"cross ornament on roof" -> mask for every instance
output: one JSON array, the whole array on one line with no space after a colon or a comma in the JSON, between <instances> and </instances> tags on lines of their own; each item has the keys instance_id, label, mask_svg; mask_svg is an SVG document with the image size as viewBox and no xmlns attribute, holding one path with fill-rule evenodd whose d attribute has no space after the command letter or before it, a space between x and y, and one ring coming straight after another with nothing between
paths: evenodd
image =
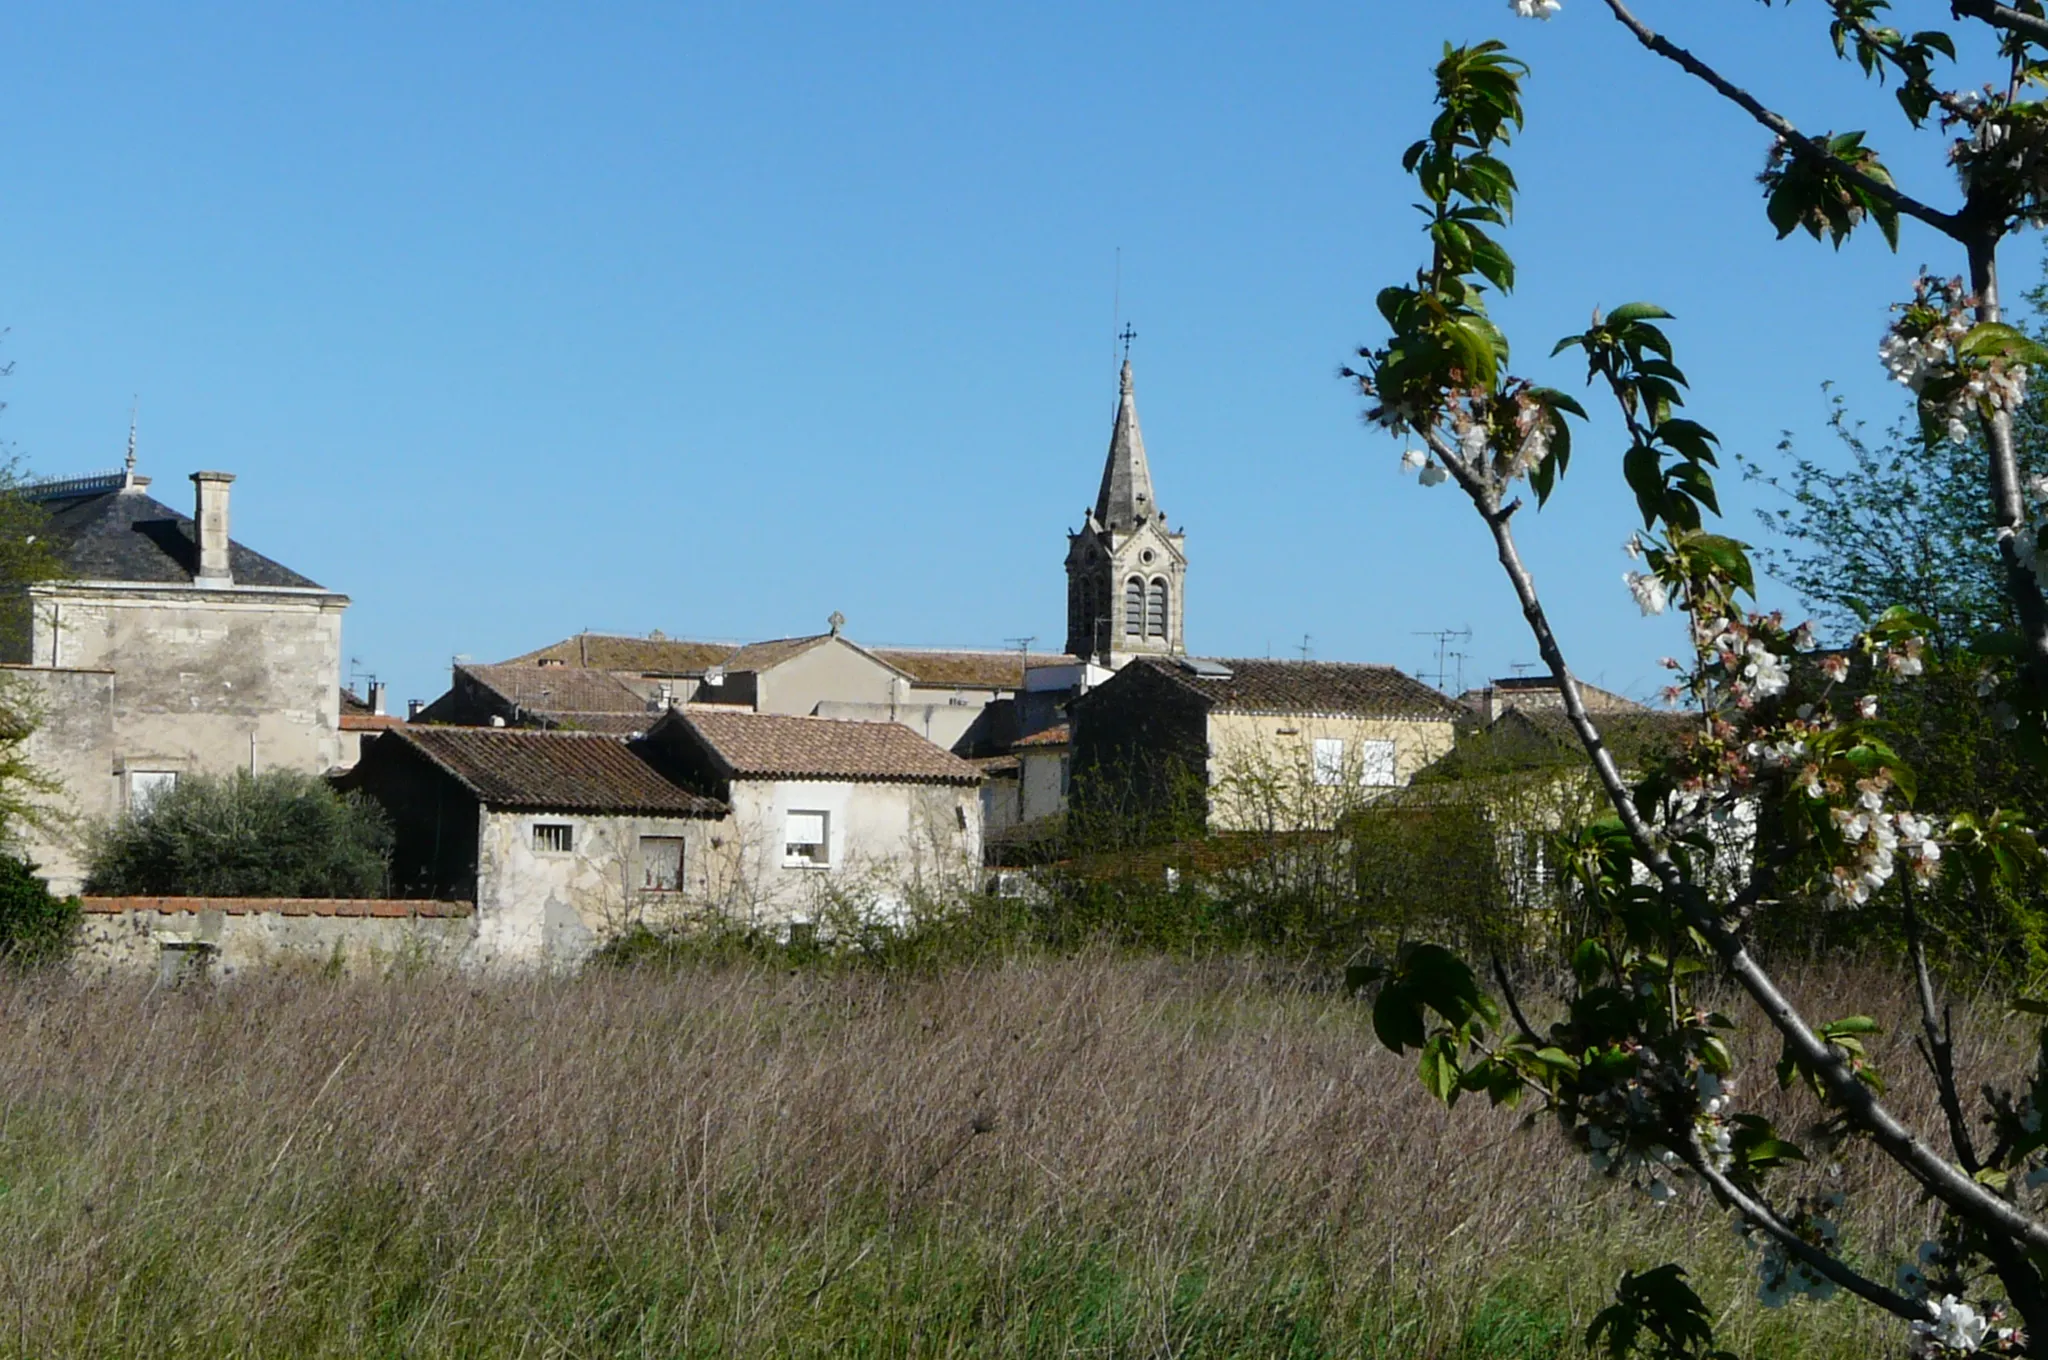
<instances>
[{"instance_id":1,"label":"cross ornament on roof","mask_svg":"<svg viewBox=\"0 0 2048 1360\"><path fill-rule=\"evenodd\" d=\"M1127 323L1118 338L1123 343L1123 359L1127 363L1129 358L1131 343L1137 336L1135 329Z\"/></svg>"}]
</instances>

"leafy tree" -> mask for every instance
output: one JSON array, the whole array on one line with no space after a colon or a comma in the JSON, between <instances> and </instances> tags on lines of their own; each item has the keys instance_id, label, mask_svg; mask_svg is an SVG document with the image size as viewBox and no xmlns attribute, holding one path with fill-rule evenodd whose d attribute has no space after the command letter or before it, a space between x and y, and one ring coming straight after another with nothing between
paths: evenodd
<instances>
[{"instance_id":1,"label":"leafy tree","mask_svg":"<svg viewBox=\"0 0 2048 1360\"><path fill-rule=\"evenodd\" d=\"M49 891L46 881L36 876L36 866L14 855L0 855L0 961L18 965L36 966L57 961L69 952L81 916L78 897L58 898Z\"/></svg>"},{"instance_id":2,"label":"leafy tree","mask_svg":"<svg viewBox=\"0 0 2048 1360\"><path fill-rule=\"evenodd\" d=\"M275 769L255 776L242 771L223 778L190 775L99 833L91 850L87 891L111 895L311 897L374 897L386 892L392 836L382 810L359 794L339 795L319 777Z\"/></svg>"},{"instance_id":3,"label":"leafy tree","mask_svg":"<svg viewBox=\"0 0 2048 1360\"><path fill-rule=\"evenodd\" d=\"M1517 190L1503 153L1523 122L1523 67L1498 43L1448 49L1437 70L1437 118L1403 159L1421 191L1430 251L1413 281L1378 295L1389 338L1362 350L1355 378L1376 421L1421 443L1402 458L1430 485L1453 482L1480 518L1614 812L1558 846L1595 927L1574 951L1562 1014L1543 1025L1497 975L1498 997L1449 949L1418 942L1350 980L1376 989L1373 1026L1389 1049L1416 1052L1423 1085L1446 1102L1468 1093L1544 1110L1595 1168L1663 1198L1692 1183L1732 1210L1756 1247L1762 1300L1847 1293L1906 1322L1922 1354L2048 1353L2048 1218L2034 1186L2048 1177L2048 1030L2031 1077L1966 1106L1917 905L1929 886L1949 879L1985 894L2037 876L2045 857L2022 813L1991 808L1931 817L1913 809L1918 781L1869 695L1846 688L1852 657L1814 653L1814 632L1754 608L1754 569L1747 546L1715 531L1717 439L1681 411L1689 394L1661 308L1632 302L1559 342L1613 404L1624 440L1620 467L1641 513L1643 569L1628 584L1644 611L1682 610L1692 644L1678 678L1701 722L1674 767L1631 786L1600 740L1513 533L1525 481L1540 509L1568 472L1577 399L1515 374L1508 340L1487 314L1486 293L1514 286L1514 263L1500 242ZM1981 650L1994 720L2037 775L2048 761L2048 608L2035 569L2044 534L2021 477L2013 430L2029 373L2048 352L2001 319L1997 250L2013 231L2048 217L2048 107L2029 95L2048 80L2048 23L2039 0L1950 0L1997 52L1996 80L1974 90L1936 84L1958 47L1949 30L1904 33L1885 24L1888 0L1824 0L1835 52L1892 85L1909 124L1949 132L1964 201L1944 210L1899 189L1861 132L1809 135L1642 22L1622 0L1600 2L1648 51L1705 83L1775 136L1765 187L1771 221L1836 243L1871 222L1894 241L1901 217L1929 226L1962 254L1962 276L1919 279L1880 350L1887 367L1915 391L1923 426L1952 443L1984 442L1982 485L2015 626ZM1921 1009L1919 1049L1941 1098L1944 1150L1890 1107L1864 1041L1877 1026L1865 1016L1810 1020L1750 949L1757 920L1790 898L1879 917L1891 884ZM1755 1078L1738 1072L1727 1034L1738 1022L1701 1002L1697 982L1716 973L1733 983L1784 1045L1776 1079L1810 1092L1829 1131L1860 1139L1942 1213L1940 1232L1894 1273L1843 1250L1836 1197L1787 1193L1777 1173L1805 1153L1741 1101ZM1710 1354L1709 1314L1677 1270L1629 1276L1587 1339L1615 1353ZM1900 679L1919 674L1933 618L1899 606L1876 612L1853 641L1854 663ZM1558 0L1512 0L1519 13L1548 18ZM1794 673L1812 672L1818 691L1794 697ZM1728 882L1728 851L1742 851L1747 871Z\"/></svg>"},{"instance_id":4,"label":"leafy tree","mask_svg":"<svg viewBox=\"0 0 2048 1360\"><path fill-rule=\"evenodd\" d=\"M1830 428L1849 458L1846 468L1795 456L1782 474L1745 461L1744 476L1784 492L1782 503L1757 511L1765 526L1782 541L1758 553L1770 574L1790 585L1814 612L1815 620L1837 640L1851 637L1885 606L1904 605L1930 619L1929 642L1939 653L1955 653L1981 635L2013 627L2014 618L1995 544L1991 510L1983 493L1985 453L1980 440L1956 442L1909 422L1893 426L1875 443L1837 396L1831 401ZM2017 445L2023 471L2031 473L2042 461L2042 447L2024 439Z\"/></svg>"}]
</instances>

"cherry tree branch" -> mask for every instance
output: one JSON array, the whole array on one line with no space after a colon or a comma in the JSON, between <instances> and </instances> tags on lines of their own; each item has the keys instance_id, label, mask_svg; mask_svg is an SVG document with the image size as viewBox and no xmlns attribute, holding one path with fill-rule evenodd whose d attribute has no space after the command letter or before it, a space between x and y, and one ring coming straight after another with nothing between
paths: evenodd
<instances>
[{"instance_id":1,"label":"cherry tree branch","mask_svg":"<svg viewBox=\"0 0 2048 1360\"><path fill-rule=\"evenodd\" d=\"M1966 242L1970 225L1959 215L1945 212L1871 176L1859 167L1831 154L1818 142L1686 50L1665 39L1637 18L1622 0L1604 0L1611 12L1647 49L1698 78L1780 138L1792 154L1824 162L1847 179L1904 215L1909 215L1960 242Z\"/></svg>"},{"instance_id":2,"label":"cherry tree branch","mask_svg":"<svg viewBox=\"0 0 2048 1360\"><path fill-rule=\"evenodd\" d=\"M2048 44L2048 20L2031 15L1995 0L1950 0L1951 16L1975 18L2029 40Z\"/></svg>"},{"instance_id":3,"label":"cherry tree branch","mask_svg":"<svg viewBox=\"0 0 2048 1360\"><path fill-rule=\"evenodd\" d=\"M1901 884L1905 900L1904 924L1914 970L1923 1034L1918 1046L1937 1084L1938 1096L1948 1122L1952 1146L1963 1169L1974 1176L1981 1168L1961 1103L1954 1073L1951 1032L1939 1015L1912 886L1909 881Z\"/></svg>"},{"instance_id":4,"label":"cherry tree branch","mask_svg":"<svg viewBox=\"0 0 2048 1360\"><path fill-rule=\"evenodd\" d=\"M1907 1321L1928 1320L1936 1315L1932 1306L1894 1291L1854 1271L1843 1262L1804 1239L1770 1207L1716 1168L1699 1144L1696 1130L1679 1149L1688 1166L1705 1180L1723 1202L1735 1208L1749 1222L1785 1247L1788 1252L1840 1287Z\"/></svg>"},{"instance_id":5,"label":"cherry tree branch","mask_svg":"<svg viewBox=\"0 0 2048 1360\"><path fill-rule=\"evenodd\" d=\"M1690 883L1642 815L1592 719L1546 616L1532 577L1521 559L1509 523L1519 501L1503 506L1493 483L1461 458L1442 429L1432 426L1419 431L1427 444L1471 498L1492 532L1499 560L1514 589L1540 653L1558 683L1566 714L1639 855L1692 927L1700 931L1721 962L1785 1041L1787 1052L1814 1073L1837 1106L1915 1180L1959 1214L1987 1230L2006 1234L2030 1246L2048 1250L2048 1228L1979 1184L1924 1143L1889 1111L1855 1072L1844 1054L1821 1038L1719 914L1710 909L1697 885Z\"/></svg>"}]
</instances>

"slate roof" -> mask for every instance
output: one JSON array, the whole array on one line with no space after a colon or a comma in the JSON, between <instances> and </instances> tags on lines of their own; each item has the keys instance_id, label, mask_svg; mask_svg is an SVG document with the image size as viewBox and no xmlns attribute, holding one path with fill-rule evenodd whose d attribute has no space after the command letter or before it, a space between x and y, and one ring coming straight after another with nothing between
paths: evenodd
<instances>
[{"instance_id":1,"label":"slate roof","mask_svg":"<svg viewBox=\"0 0 2048 1360\"><path fill-rule=\"evenodd\" d=\"M1375 664L1259 659L1219 659L1214 664L1230 670L1230 678L1198 676L1171 658L1140 658L1128 664L1150 666L1183 687L1207 700L1213 708L1226 711L1285 714L1320 713L1419 720L1451 721L1465 716L1465 709L1435 689L1393 667Z\"/></svg>"},{"instance_id":2,"label":"slate roof","mask_svg":"<svg viewBox=\"0 0 2048 1360\"><path fill-rule=\"evenodd\" d=\"M82 496L40 498L50 515L47 532L57 543L67 574L76 580L191 585L197 564L196 536L192 519L154 499L138 488ZM229 563L234 585L279 588L322 589L317 583L231 539Z\"/></svg>"},{"instance_id":3,"label":"slate roof","mask_svg":"<svg viewBox=\"0 0 2048 1360\"><path fill-rule=\"evenodd\" d=\"M888 665L908 675L917 684L932 687L980 688L1014 690L1022 688L1026 667L1077 665L1080 660L1063 654L1021 653L1011 650L955 650L900 648L873 648L871 653Z\"/></svg>"},{"instance_id":4,"label":"slate roof","mask_svg":"<svg viewBox=\"0 0 2048 1360\"><path fill-rule=\"evenodd\" d=\"M691 707L679 711L664 720L688 725L730 777L976 784L982 779L978 769L899 724L709 710Z\"/></svg>"},{"instance_id":5,"label":"slate roof","mask_svg":"<svg viewBox=\"0 0 2048 1360\"><path fill-rule=\"evenodd\" d=\"M631 746L610 736L549 731L407 725L379 739L404 742L458 782L486 806L501 809L716 817L726 812L723 804L675 785Z\"/></svg>"}]
</instances>

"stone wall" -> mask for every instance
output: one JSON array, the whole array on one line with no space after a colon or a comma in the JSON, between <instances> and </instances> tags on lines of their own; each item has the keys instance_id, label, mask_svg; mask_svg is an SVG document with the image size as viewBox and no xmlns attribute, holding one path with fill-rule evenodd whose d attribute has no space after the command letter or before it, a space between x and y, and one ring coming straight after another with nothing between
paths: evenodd
<instances>
[{"instance_id":1,"label":"stone wall","mask_svg":"<svg viewBox=\"0 0 2048 1360\"><path fill-rule=\"evenodd\" d=\"M152 975L169 982L202 975L224 980L246 971L284 967L335 968L348 975L377 975L419 967L449 968L469 964L475 932L474 911L469 903L384 899L186 898L178 897L90 897L82 899L83 915L73 968L84 974Z\"/></svg>"},{"instance_id":2,"label":"stone wall","mask_svg":"<svg viewBox=\"0 0 2048 1360\"><path fill-rule=\"evenodd\" d=\"M16 831L20 842L13 847L35 863L54 891L66 896L79 890L84 874L84 834L89 824L114 817L121 807L121 783L117 770L115 728L116 677L112 671L0 666L0 693L38 715L39 722L23 750L32 767L56 786L34 796L40 813L37 824L25 824Z\"/></svg>"}]
</instances>

